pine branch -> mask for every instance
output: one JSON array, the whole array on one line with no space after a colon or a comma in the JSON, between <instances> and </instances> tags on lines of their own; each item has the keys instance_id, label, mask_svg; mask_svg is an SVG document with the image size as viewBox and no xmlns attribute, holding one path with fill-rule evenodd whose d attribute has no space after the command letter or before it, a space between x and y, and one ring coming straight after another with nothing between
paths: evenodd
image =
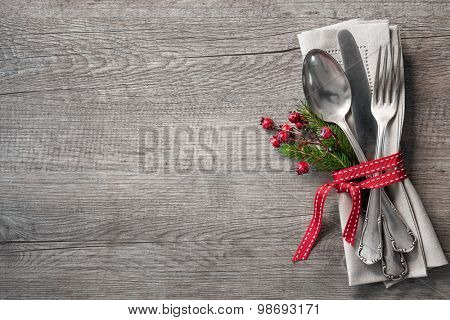
<instances>
[{"instance_id":1,"label":"pine branch","mask_svg":"<svg viewBox=\"0 0 450 320\"><path fill-rule=\"evenodd\" d=\"M349 167L358 163L356 156L351 145L343 131L335 124L326 122L318 115L314 114L306 103L302 103L297 106L298 112L303 119L294 126L286 124L277 127L270 118L262 118L261 124L265 130L278 131L277 136L272 138L271 144L279 151L281 155L300 161L304 161L321 171L333 171ZM289 131L289 138L286 138L286 134L280 136L281 131ZM322 137L321 132L324 127L329 127L324 130L324 137ZM298 114L296 115L292 113L291 115L298 118ZM280 145L280 141L288 141ZM290 121L299 121L290 119ZM266 121L263 125L263 120Z\"/></svg>"},{"instance_id":2,"label":"pine branch","mask_svg":"<svg viewBox=\"0 0 450 320\"><path fill-rule=\"evenodd\" d=\"M289 144L284 142L278 150L284 156L295 159L299 161L305 161L314 166L317 170L324 171L332 171L342 169L354 165L355 163L351 161L347 155L341 152L335 151L331 152L318 145L311 144L302 146L297 143Z\"/></svg>"},{"instance_id":3,"label":"pine branch","mask_svg":"<svg viewBox=\"0 0 450 320\"><path fill-rule=\"evenodd\" d=\"M341 160L347 164L354 165L358 163L356 156L351 145L344 132L335 124L326 122L317 115L311 111L310 107L305 103L301 103L298 108L299 113L308 121L307 128L316 134L319 138L320 136L321 129L325 126L329 127L333 132L334 134L330 139L321 139L322 144L326 145L327 147L331 148L332 152Z\"/></svg>"},{"instance_id":4,"label":"pine branch","mask_svg":"<svg viewBox=\"0 0 450 320\"><path fill-rule=\"evenodd\" d=\"M286 157L296 159L301 161L303 156L300 150L300 146L296 143L291 144L285 143L283 143L278 149L281 154Z\"/></svg>"},{"instance_id":5,"label":"pine branch","mask_svg":"<svg viewBox=\"0 0 450 320\"><path fill-rule=\"evenodd\" d=\"M308 142L308 143L297 142L283 143L278 150L284 156L301 161L306 161L320 171L332 171L341 169L352 166L358 163L356 156L347 138L342 130L337 125L326 122L312 112L308 105L302 103L298 108L298 112L303 116L306 123L305 128L306 135L312 135L315 143ZM333 134L329 139L323 139L320 135L321 129L326 126L332 130Z\"/></svg>"}]
</instances>

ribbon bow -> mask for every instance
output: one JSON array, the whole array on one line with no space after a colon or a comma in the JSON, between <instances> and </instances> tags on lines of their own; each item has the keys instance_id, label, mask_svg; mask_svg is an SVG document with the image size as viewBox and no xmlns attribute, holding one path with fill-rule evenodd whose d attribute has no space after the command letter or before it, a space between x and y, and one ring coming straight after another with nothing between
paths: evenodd
<instances>
[{"instance_id":1,"label":"ribbon bow","mask_svg":"<svg viewBox=\"0 0 450 320\"><path fill-rule=\"evenodd\" d=\"M401 153L397 153L382 158L362 163L358 165L340 170L333 173L333 182L322 185L316 192L314 203L314 213L306 232L292 259L293 261L306 260L308 257L317 238L321 226L325 200L330 190L334 188L339 192L348 192L352 200L352 206L350 214L343 232L343 237L349 244L353 245L361 209L361 190L380 188L404 180L407 176L406 172L403 165L403 157ZM351 180L367 176L371 176L365 180L357 182ZM375 177L371 175L378 173Z\"/></svg>"}]
</instances>

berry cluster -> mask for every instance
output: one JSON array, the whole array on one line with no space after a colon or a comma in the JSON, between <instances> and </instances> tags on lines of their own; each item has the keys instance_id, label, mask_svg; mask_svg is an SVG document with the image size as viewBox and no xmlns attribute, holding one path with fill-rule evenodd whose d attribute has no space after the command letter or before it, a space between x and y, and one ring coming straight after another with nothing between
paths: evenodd
<instances>
[{"instance_id":1,"label":"berry cluster","mask_svg":"<svg viewBox=\"0 0 450 320\"><path fill-rule=\"evenodd\" d=\"M322 142L323 138L326 140L334 136L334 134L330 127L326 126L322 127L320 131L320 137L312 131L308 129L308 122L303 115L296 111L291 111L288 116L288 119L291 124L288 123L277 126L271 118L263 117L260 119L260 123L265 130L277 132L270 139L270 143L275 148L279 148L283 143L292 144L297 144L301 148L310 144L322 146L322 147L327 148ZM298 162L296 171L299 176L307 173L310 171L310 163L303 161Z\"/></svg>"}]
</instances>

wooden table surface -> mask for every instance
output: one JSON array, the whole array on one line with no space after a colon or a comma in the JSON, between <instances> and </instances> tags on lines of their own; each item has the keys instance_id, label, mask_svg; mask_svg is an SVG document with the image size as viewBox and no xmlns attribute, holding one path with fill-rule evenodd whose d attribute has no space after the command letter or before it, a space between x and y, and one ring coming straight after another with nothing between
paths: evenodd
<instances>
[{"instance_id":1,"label":"wooden table surface","mask_svg":"<svg viewBox=\"0 0 450 320\"><path fill-rule=\"evenodd\" d=\"M448 103L450 88L450 12L448 0L424 1L349 0L338 4L330 0L243 1L223 0L189 1L123 1L1 0L0 23L0 299L26 298L233 299L237 298L292 299L387 299L448 298L450 294L450 267L434 269L426 279L409 280L386 291L382 284L348 287L335 198L327 204L327 216L319 241L308 262L294 265L289 261L310 218L314 191L329 175L318 173L298 178L292 171L294 162L283 159L267 144L267 136L258 125L260 115L270 115L281 120L303 96L301 88L301 57L296 33L357 17L368 19L386 18L401 27L404 46L407 106L402 148L408 153L408 171L428 211L447 256L450 251L450 215L449 190L450 151Z\"/></svg>"}]
</instances>

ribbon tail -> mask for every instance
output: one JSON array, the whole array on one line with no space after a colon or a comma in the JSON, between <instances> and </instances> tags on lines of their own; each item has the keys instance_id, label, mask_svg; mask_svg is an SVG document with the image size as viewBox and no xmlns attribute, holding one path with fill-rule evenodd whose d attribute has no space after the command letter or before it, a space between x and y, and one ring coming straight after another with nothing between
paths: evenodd
<instances>
[{"instance_id":1,"label":"ribbon tail","mask_svg":"<svg viewBox=\"0 0 450 320\"><path fill-rule=\"evenodd\" d=\"M307 259L310 253L317 238L321 226L324 207L324 203L327 195L333 186L332 184L325 184L320 187L316 193L314 203L314 213L305 235L303 237L292 259L293 263L294 262Z\"/></svg>"},{"instance_id":2,"label":"ribbon tail","mask_svg":"<svg viewBox=\"0 0 450 320\"><path fill-rule=\"evenodd\" d=\"M360 188L353 185L348 186L348 191L352 199L352 206L350 214L343 232L343 239L351 245L353 245L355 238L358 224L361 210L361 192Z\"/></svg>"}]
</instances>

